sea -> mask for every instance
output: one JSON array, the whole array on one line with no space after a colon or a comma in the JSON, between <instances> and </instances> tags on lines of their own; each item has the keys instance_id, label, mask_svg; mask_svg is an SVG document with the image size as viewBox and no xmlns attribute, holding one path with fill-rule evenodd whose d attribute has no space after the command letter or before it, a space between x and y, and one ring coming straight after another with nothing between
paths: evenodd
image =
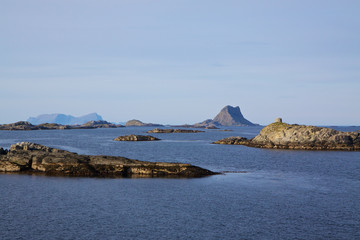
<instances>
[{"instance_id":1,"label":"sea","mask_svg":"<svg viewBox=\"0 0 360 240\"><path fill-rule=\"evenodd\" d=\"M67 130L13 131L0 131L0 147L9 148L11 144L28 141L66 150L80 154L121 156L145 161L190 163L223 174L201 178L113 178L57 177L17 174L0 174L0 239L217 239L360 239L360 152L330 151L315 151L260 149L236 145L216 145L211 142L230 136L255 137L263 127L233 127L216 130L208 129L201 133L150 134L163 140L151 142L122 142L112 141L115 137L131 134L145 134L151 127L132 127L109 129ZM338 130L347 131L359 131L360 127L333 127Z\"/></svg>"}]
</instances>

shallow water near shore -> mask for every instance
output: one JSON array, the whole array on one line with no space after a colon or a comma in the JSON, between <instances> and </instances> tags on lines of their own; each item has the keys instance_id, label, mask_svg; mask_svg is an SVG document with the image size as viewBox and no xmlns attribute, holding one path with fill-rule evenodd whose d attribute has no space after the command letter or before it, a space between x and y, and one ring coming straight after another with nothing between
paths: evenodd
<instances>
[{"instance_id":1,"label":"shallow water near shore","mask_svg":"<svg viewBox=\"0 0 360 240\"><path fill-rule=\"evenodd\" d=\"M28 141L83 154L122 156L139 160L189 163L214 171L224 171L235 172L203 178L187 179L165 179L161 178L117 179L52 177L10 174L0 174L0 228L3 239L92 239L96 238L109 239L355 239L360 238L360 174L360 152L271 150L229 145L215 145L210 143L226 137L234 136L253 137L259 133L262 127L232 127L230 132L207 130L203 133L149 134L164 140L151 142L117 142L112 140L120 135L135 134L143 134L153 128L141 127L129 127L113 129L22 131L0 131L0 147L9 148L12 143ZM338 130L349 131L360 130L356 127L339 127Z\"/></svg>"}]
</instances>

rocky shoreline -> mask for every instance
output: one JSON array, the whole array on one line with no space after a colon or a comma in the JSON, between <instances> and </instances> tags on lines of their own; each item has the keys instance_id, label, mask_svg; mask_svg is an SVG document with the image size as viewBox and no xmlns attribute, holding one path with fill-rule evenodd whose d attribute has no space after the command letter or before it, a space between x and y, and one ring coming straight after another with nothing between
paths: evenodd
<instances>
[{"instance_id":1,"label":"rocky shoreline","mask_svg":"<svg viewBox=\"0 0 360 240\"><path fill-rule=\"evenodd\" d=\"M219 174L196 166L188 164L178 163L154 162L149 162L130 159L122 157L108 156L103 156L81 155L63 150L47 147L39 144L24 142L11 145L10 150L5 150L0 147L0 173L17 173L38 174L50 176L63 176L86 177L201 177Z\"/></svg>"},{"instance_id":2,"label":"rocky shoreline","mask_svg":"<svg viewBox=\"0 0 360 240\"><path fill-rule=\"evenodd\" d=\"M275 149L311 150L330 150L353 151L360 151L360 132L343 132L328 128L293 124L282 123L280 119L278 121L267 126L262 129L259 135L251 139L247 139L242 137L230 137L214 142L214 144L222 144L243 145L251 147Z\"/></svg>"}]
</instances>

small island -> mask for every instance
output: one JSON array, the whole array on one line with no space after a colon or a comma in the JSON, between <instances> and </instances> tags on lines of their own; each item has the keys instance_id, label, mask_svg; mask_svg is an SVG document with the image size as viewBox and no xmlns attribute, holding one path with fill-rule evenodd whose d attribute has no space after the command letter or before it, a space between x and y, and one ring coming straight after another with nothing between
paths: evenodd
<instances>
[{"instance_id":1,"label":"small island","mask_svg":"<svg viewBox=\"0 0 360 240\"><path fill-rule=\"evenodd\" d=\"M275 122L263 128L259 135L251 139L247 139L242 137L230 137L214 142L216 144L226 144L243 145L251 147L263 148L282 149L307 150L331 150L354 151L360 151L360 132L343 132L324 127L309 126L283 123L280 117Z\"/></svg>"},{"instance_id":2,"label":"small island","mask_svg":"<svg viewBox=\"0 0 360 240\"><path fill-rule=\"evenodd\" d=\"M142 121L135 119L131 120L130 120L125 123L125 126L128 127L160 127L164 126L162 124L148 123L143 123Z\"/></svg>"},{"instance_id":3,"label":"small island","mask_svg":"<svg viewBox=\"0 0 360 240\"><path fill-rule=\"evenodd\" d=\"M108 156L103 156L81 155L63 150L49 147L34 143L24 142L11 145L10 150L0 149L0 173L16 173L41 174L51 176L65 176L88 177L201 177L213 175L217 173L195 166L189 164L177 163L155 162L149 162L130 159L124 157Z\"/></svg>"},{"instance_id":4,"label":"small island","mask_svg":"<svg viewBox=\"0 0 360 240\"><path fill-rule=\"evenodd\" d=\"M197 130L181 129L163 129L155 128L155 129L147 131L147 133L196 133L205 132L203 131Z\"/></svg>"},{"instance_id":5,"label":"small island","mask_svg":"<svg viewBox=\"0 0 360 240\"><path fill-rule=\"evenodd\" d=\"M114 141L156 141L161 140L157 138L152 136L146 135L127 135L125 136L120 136L114 139Z\"/></svg>"}]
</instances>

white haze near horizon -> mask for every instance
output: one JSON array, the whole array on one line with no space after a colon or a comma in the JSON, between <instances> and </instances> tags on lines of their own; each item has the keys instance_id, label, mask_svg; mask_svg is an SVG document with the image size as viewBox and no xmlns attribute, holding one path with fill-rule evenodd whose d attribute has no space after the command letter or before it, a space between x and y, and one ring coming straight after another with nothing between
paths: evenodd
<instances>
[{"instance_id":1,"label":"white haze near horizon","mask_svg":"<svg viewBox=\"0 0 360 240\"><path fill-rule=\"evenodd\" d=\"M9 123L48 113L61 113L79 116L97 111L106 121L118 122L136 118L144 122L171 124L195 123L213 117L226 105L239 106L245 118L255 123L266 124L281 116L285 122L321 125L360 125L360 46L360 1L303 0L287 1L247 1L131 0L107 0L103 1L87 0L1 0L0 5L0 98L1 106L0 123Z\"/></svg>"}]
</instances>

